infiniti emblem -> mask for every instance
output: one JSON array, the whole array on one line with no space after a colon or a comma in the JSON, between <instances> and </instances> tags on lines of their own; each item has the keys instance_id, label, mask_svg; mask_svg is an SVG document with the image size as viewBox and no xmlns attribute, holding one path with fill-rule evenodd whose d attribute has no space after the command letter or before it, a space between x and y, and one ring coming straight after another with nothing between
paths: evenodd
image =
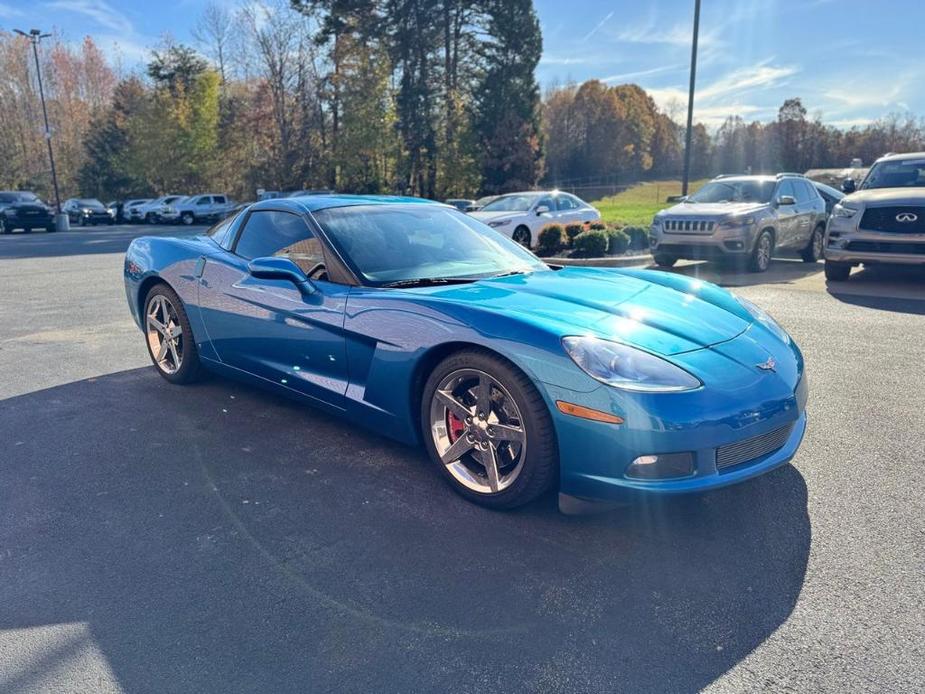
<instances>
[{"instance_id":1,"label":"infiniti emblem","mask_svg":"<svg viewBox=\"0 0 925 694\"><path fill-rule=\"evenodd\" d=\"M775 371L776 362L773 357L769 357L767 361L756 365L758 369L766 371Z\"/></svg>"},{"instance_id":2,"label":"infiniti emblem","mask_svg":"<svg viewBox=\"0 0 925 694\"><path fill-rule=\"evenodd\" d=\"M914 213L908 212L904 212L896 215L896 221L902 223L912 223L918 220L918 215Z\"/></svg>"}]
</instances>

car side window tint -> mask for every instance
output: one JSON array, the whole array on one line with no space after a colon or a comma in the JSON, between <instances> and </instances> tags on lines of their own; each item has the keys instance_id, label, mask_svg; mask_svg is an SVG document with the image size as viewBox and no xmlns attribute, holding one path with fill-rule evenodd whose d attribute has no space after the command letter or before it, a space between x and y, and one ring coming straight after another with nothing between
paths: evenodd
<instances>
[{"instance_id":1,"label":"car side window tint","mask_svg":"<svg viewBox=\"0 0 925 694\"><path fill-rule=\"evenodd\" d=\"M210 200L210 196L202 196L197 200L195 204L198 205L205 205L209 204Z\"/></svg>"},{"instance_id":2,"label":"car side window tint","mask_svg":"<svg viewBox=\"0 0 925 694\"><path fill-rule=\"evenodd\" d=\"M585 203L578 198L572 195L565 196L570 200L574 207L574 209L580 209L585 207Z\"/></svg>"},{"instance_id":3,"label":"car side window tint","mask_svg":"<svg viewBox=\"0 0 925 694\"><path fill-rule=\"evenodd\" d=\"M549 211L555 211L556 209L555 201L550 197L545 197L538 202L536 207L546 206Z\"/></svg>"},{"instance_id":4,"label":"car side window tint","mask_svg":"<svg viewBox=\"0 0 925 694\"><path fill-rule=\"evenodd\" d=\"M558 211L566 211L571 210L576 208L573 203L566 195L557 196Z\"/></svg>"},{"instance_id":5,"label":"car side window tint","mask_svg":"<svg viewBox=\"0 0 925 694\"><path fill-rule=\"evenodd\" d=\"M213 201L218 204L223 204L227 201L226 200L224 196L213 196Z\"/></svg>"},{"instance_id":6,"label":"car side window tint","mask_svg":"<svg viewBox=\"0 0 925 694\"><path fill-rule=\"evenodd\" d=\"M792 184L790 180L783 180L780 185L778 190L777 197L779 199L784 196L788 196L796 198L796 193Z\"/></svg>"},{"instance_id":7,"label":"car side window tint","mask_svg":"<svg viewBox=\"0 0 925 694\"><path fill-rule=\"evenodd\" d=\"M320 279L318 265L324 265L324 256L321 244L300 216L287 212L268 210L259 210L251 213L246 222L235 247L235 253L246 259L271 256L288 257L310 276Z\"/></svg>"}]
</instances>

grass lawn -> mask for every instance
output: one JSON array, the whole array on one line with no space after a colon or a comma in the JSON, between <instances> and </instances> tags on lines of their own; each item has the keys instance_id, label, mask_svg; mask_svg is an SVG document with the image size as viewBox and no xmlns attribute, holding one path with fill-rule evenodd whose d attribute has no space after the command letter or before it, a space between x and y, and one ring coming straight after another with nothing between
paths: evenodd
<instances>
[{"instance_id":1,"label":"grass lawn","mask_svg":"<svg viewBox=\"0 0 925 694\"><path fill-rule=\"evenodd\" d=\"M677 180L642 182L621 193L590 203L600 211L604 222L627 226L649 226L656 212L671 205L665 201L667 197L681 194L681 182ZM708 179L691 181L689 192L696 192Z\"/></svg>"}]
</instances>

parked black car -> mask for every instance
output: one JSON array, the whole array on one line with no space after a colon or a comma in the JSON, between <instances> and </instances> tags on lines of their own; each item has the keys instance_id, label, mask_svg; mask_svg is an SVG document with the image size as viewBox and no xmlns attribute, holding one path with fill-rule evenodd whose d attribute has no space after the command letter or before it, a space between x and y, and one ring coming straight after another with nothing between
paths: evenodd
<instances>
[{"instance_id":1,"label":"parked black car","mask_svg":"<svg viewBox=\"0 0 925 694\"><path fill-rule=\"evenodd\" d=\"M76 199L72 198L67 200L62 206L62 210L67 213L71 223L76 223L82 226L89 224L107 224L111 225L115 222L114 217L109 211L99 200L93 199Z\"/></svg>"},{"instance_id":2,"label":"parked black car","mask_svg":"<svg viewBox=\"0 0 925 694\"><path fill-rule=\"evenodd\" d=\"M53 211L46 205L33 193L26 191L0 191L0 234L11 232L15 229L22 229L27 232L37 228L43 228L47 231L51 232L55 231Z\"/></svg>"}]
</instances>

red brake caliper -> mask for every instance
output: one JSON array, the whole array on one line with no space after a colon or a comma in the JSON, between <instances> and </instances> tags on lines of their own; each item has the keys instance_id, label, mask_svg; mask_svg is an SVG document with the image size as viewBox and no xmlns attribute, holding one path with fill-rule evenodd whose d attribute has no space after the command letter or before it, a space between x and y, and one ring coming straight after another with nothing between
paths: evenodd
<instances>
[{"instance_id":1,"label":"red brake caliper","mask_svg":"<svg viewBox=\"0 0 925 694\"><path fill-rule=\"evenodd\" d=\"M447 413L447 426L451 443L456 441L462 434L465 430L466 427L464 422L453 413L448 410Z\"/></svg>"}]
</instances>

